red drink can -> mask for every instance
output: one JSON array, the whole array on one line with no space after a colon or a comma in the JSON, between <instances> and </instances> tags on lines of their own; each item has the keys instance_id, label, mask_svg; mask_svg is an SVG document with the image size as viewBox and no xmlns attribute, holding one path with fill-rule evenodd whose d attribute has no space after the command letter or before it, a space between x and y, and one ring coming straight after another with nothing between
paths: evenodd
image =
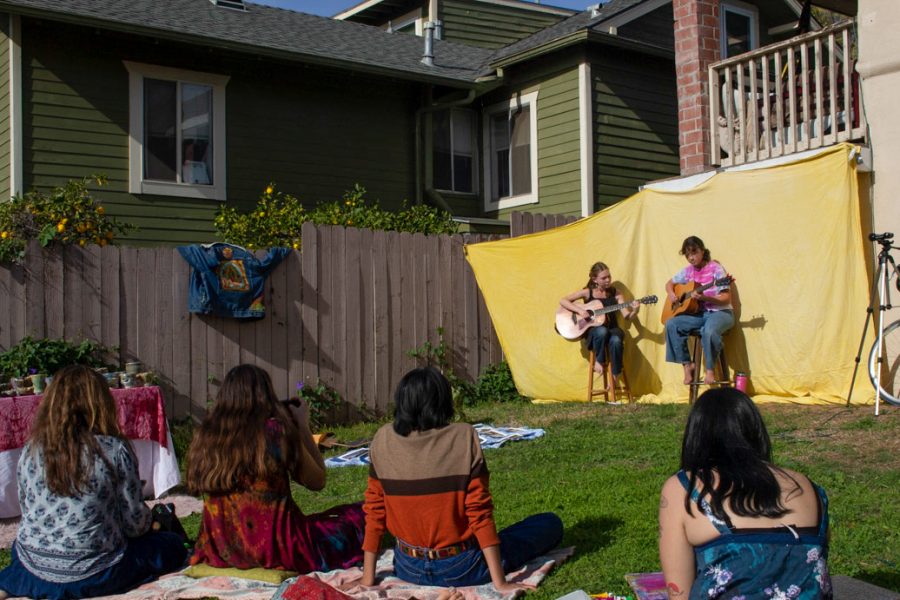
<instances>
[{"instance_id":1,"label":"red drink can","mask_svg":"<svg viewBox=\"0 0 900 600\"><path fill-rule=\"evenodd\" d=\"M746 393L747 389L748 377L746 373L742 372L736 372L734 382L735 388L745 393Z\"/></svg>"}]
</instances>

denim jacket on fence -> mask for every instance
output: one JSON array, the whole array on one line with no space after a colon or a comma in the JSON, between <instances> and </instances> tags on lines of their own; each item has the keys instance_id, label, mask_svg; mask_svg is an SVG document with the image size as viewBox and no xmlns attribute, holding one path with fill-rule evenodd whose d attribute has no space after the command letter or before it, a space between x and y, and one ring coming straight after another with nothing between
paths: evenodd
<instances>
[{"instance_id":1,"label":"denim jacket on fence","mask_svg":"<svg viewBox=\"0 0 900 600\"><path fill-rule=\"evenodd\" d=\"M291 250L286 248L270 248L265 258L259 259L251 252L239 246L223 243L177 247L178 251L191 267L188 307L190 312L243 319L261 318L265 316L263 293L266 278Z\"/></svg>"}]
</instances>

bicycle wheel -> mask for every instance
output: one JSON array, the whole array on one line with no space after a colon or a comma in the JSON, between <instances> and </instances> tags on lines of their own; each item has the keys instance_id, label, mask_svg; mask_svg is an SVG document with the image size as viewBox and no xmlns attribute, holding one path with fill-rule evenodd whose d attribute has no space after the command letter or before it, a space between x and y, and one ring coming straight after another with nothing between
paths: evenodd
<instances>
[{"instance_id":1,"label":"bicycle wheel","mask_svg":"<svg viewBox=\"0 0 900 600\"><path fill-rule=\"evenodd\" d=\"M882 400L896 406L900 406L900 398L892 394L891 389L896 393L900 387L900 348L900 320L893 322L885 328L881 337L877 337L869 353L868 370L870 381ZM882 350L881 363L878 362L878 350L880 346ZM886 384L890 389L886 389L882 384Z\"/></svg>"}]
</instances>

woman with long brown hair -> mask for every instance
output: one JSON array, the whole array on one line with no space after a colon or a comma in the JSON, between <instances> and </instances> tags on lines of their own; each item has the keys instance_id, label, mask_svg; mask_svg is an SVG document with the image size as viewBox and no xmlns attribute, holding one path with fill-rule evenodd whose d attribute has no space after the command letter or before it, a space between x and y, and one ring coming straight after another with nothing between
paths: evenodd
<instances>
[{"instance_id":1,"label":"woman with long brown hair","mask_svg":"<svg viewBox=\"0 0 900 600\"><path fill-rule=\"evenodd\" d=\"M208 564L217 567L256 568L280 568L304 573L348 567L362 559L361 545L364 531L364 515L360 504L338 506L319 514L304 515L291 496L290 485L291 480L315 492L325 486L325 466L308 426L309 412L305 403L287 404L277 400L268 374L258 367L246 364L235 367L227 374L212 410L195 434L188 454L187 483L192 492L205 495L201 527L191 562Z\"/></svg>"},{"instance_id":2,"label":"woman with long brown hair","mask_svg":"<svg viewBox=\"0 0 900 600\"><path fill-rule=\"evenodd\" d=\"M601 374L607 361L607 350L610 367L610 378L608 382L608 390L616 390L618 377L623 371L624 333L618 324L615 312L607 315L600 325L590 327L584 339L589 350L595 353L594 371ZM618 304L625 304L624 296L612 285L612 279L609 267L603 262L596 262L590 268L588 280L584 287L569 294L560 300L560 306L578 315L582 319L589 320L593 317L585 306L597 300L604 308ZM640 301L634 300L620 311L625 320L633 319L640 309Z\"/></svg>"},{"instance_id":3,"label":"woman with long brown hair","mask_svg":"<svg viewBox=\"0 0 900 600\"><path fill-rule=\"evenodd\" d=\"M88 366L72 365L58 371L40 404L27 442L17 465L17 476L22 518L13 547L10 566L0 572L0 598L7 595L40 598L80 598L122 593L156 576L179 569L187 556L181 537L171 533L151 532L151 511L143 502L136 458L130 443L119 430L116 404L104 379Z\"/></svg>"}]
</instances>

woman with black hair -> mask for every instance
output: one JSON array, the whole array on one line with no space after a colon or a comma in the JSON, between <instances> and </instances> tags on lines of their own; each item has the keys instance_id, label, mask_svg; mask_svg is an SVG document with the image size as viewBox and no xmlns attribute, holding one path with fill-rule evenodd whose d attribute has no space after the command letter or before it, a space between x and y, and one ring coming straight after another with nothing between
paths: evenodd
<instances>
[{"instance_id":1,"label":"woman with black hair","mask_svg":"<svg viewBox=\"0 0 900 600\"><path fill-rule=\"evenodd\" d=\"M363 585L374 585L376 558L386 529L395 537L394 566L396 577L421 585L462 587L492 582L497 591L505 594L522 586L506 582L505 574L556 547L562 538L562 523L555 514L545 513L531 516L497 533L493 517L493 504L488 484L488 472L475 428L465 423L451 423L454 412L450 384L434 366L412 370L403 377L396 390L394 422L379 429L370 446L370 469L364 507L366 514Z\"/></svg>"},{"instance_id":2,"label":"woman with black hair","mask_svg":"<svg viewBox=\"0 0 900 600\"><path fill-rule=\"evenodd\" d=\"M689 415L683 439L681 470L667 480L662 489L659 512L660 558L670 598L803 599L832 598L831 585L827 567L828 541L828 502L824 490L799 473L772 465L770 440L760 413L747 395L733 388L716 388L701 394Z\"/></svg>"}]
</instances>

